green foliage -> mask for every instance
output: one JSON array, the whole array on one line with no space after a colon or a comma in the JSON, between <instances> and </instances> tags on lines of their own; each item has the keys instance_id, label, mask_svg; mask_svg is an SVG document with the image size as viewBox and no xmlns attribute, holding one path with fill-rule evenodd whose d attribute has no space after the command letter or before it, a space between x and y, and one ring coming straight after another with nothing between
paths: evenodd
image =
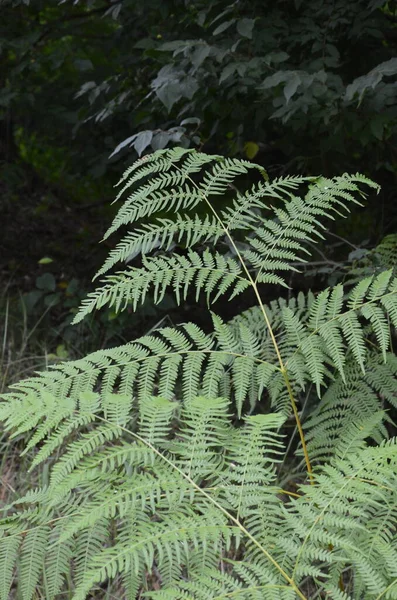
<instances>
[{"instance_id":1,"label":"green foliage","mask_svg":"<svg viewBox=\"0 0 397 600\"><path fill-rule=\"evenodd\" d=\"M290 271L303 263L331 220L343 216L377 186L363 176L269 178L262 168L249 162L180 149L162 150L133 164L121 179L120 208L106 236L120 233L122 237L97 275L101 277L121 262L119 273L107 275L82 304L75 321L106 305L119 312L130 306L134 311L150 291L157 304L169 293L180 303L189 293L204 294L212 308L212 332L204 331L193 323L159 329L130 343L108 350L99 350L79 360L61 363L13 386L9 393L1 395L0 418L13 438L26 437L24 453L32 456L31 470L43 463L49 465L49 481L7 505L0 527L0 600L7 600L15 573L23 600L31 600L36 592L51 600L67 588L74 600L111 593L124 598L194 599L229 598L371 600L396 597L397 448L390 409L397 407L397 361L393 349L394 329L397 325L397 277L388 264L389 240L373 253L384 258L374 274L355 274L355 282L266 302L267 290L287 291ZM219 297L232 299L249 292L257 304L226 323L215 313ZM124 265L136 253L143 259L140 267ZM250 22L238 25L242 35L250 35ZM177 212L172 221L164 215Z\"/></svg>"},{"instance_id":2,"label":"green foliage","mask_svg":"<svg viewBox=\"0 0 397 600\"><path fill-rule=\"evenodd\" d=\"M4 121L9 122L8 108L13 107L11 128L21 133L24 140L35 142L33 161L39 169L48 169L48 160L61 155L51 172L88 173L99 178L110 166L106 158L132 148L139 157L148 149L158 150L175 144L184 147L208 144L227 153L259 158L266 164L298 162L308 171L335 172L348 162L350 168L364 165L371 172L385 169L395 173L395 160L390 151L396 136L395 78L397 70L394 2L316 0L272 3L255 0L248 4L223 0L184 2L184 11L175 0L151 0L143 5L131 0L121 0L113 6L98 0L54 4L41 0L33 2L3 2L4 24L0 29L5 84L0 97ZM72 152L67 150L73 132Z\"/></svg>"}]
</instances>

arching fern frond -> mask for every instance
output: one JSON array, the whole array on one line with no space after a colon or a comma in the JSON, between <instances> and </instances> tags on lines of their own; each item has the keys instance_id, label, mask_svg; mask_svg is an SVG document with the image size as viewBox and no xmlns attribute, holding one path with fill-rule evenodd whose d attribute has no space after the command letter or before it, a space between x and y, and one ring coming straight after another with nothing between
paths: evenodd
<instances>
[{"instance_id":1,"label":"arching fern frond","mask_svg":"<svg viewBox=\"0 0 397 600\"><path fill-rule=\"evenodd\" d=\"M295 177L254 183L243 195L236 186L236 179L248 176L249 171L257 170L267 179L267 175L261 167L245 160L203 155L194 151L174 149L158 151L158 161L151 158L126 172L126 180L118 198L128 189L140 184L124 202L104 238L126 225L133 225L132 229L111 252L97 276L106 273L116 264L141 253L144 266L127 270L105 279L102 287L90 294L74 321L76 323L93 310L108 305L119 311L132 302L135 309L144 300L154 278L154 303L160 302L167 286L174 290L177 301L186 294L190 285L195 287L197 295L203 290L207 295L217 287L215 298L224 293L234 283L238 283L235 293L240 293L248 287L261 283L287 285L281 272L296 269L291 263L303 261L303 256L309 254L306 243L322 238L321 231L325 226L321 221L348 212L350 203L357 204L356 194L362 194L358 185L377 186L360 175L337 177L333 179ZM192 250L200 244L207 243L215 244L221 240L226 241L239 261L235 261L226 253ZM231 194L231 208L216 210L216 196ZM186 253L170 257L165 254L175 244L182 244ZM247 246L239 251L232 236L244 235ZM293 194L299 187L309 184L309 190L301 197ZM177 214L174 219L164 219L164 213L172 211ZM160 254L150 260L146 255L156 249ZM224 271L224 278L215 274L219 269ZM212 269L212 277L208 276L207 269ZM144 222L149 218L154 219L151 223ZM237 276L242 278L235 282Z\"/></svg>"}]
</instances>

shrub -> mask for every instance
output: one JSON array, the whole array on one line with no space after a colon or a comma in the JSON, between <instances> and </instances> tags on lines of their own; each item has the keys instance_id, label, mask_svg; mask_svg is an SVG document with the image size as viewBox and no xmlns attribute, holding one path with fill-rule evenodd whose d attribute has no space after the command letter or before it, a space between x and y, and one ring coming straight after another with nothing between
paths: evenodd
<instances>
[{"instance_id":1,"label":"shrub","mask_svg":"<svg viewBox=\"0 0 397 600\"><path fill-rule=\"evenodd\" d=\"M159 151L136 162L124 174L117 200L125 199L105 237L128 228L100 270L101 285L84 300L74 322L107 305L117 312L142 304L150 292L156 304L170 291L180 303L193 291L206 295L209 305L224 296L231 301L250 288L257 305L226 322L211 312L213 328L208 334L193 323L164 328L121 347L95 352L80 360L63 363L18 384L2 398L0 417L13 436L26 436L25 453L34 452L31 469L46 461L50 464L50 481L8 505L0 542L0 599L8 599L14 574L23 600L39 595L50 600L67 588L75 600L112 593L123 598L195 599L226 598L258 599L331 598L335 600L397 598L396 481L397 444L388 434L391 423L387 410L397 402L397 361L391 346L391 325L397 326L397 279L390 268L362 278L357 283L265 302L263 294L284 288L291 270L308 255L307 247L318 241L328 219L342 217L364 197L363 187L377 187L361 175L326 178L286 177L270 182L264 170L251 162L180 149ZM142 263L108 275L110 270L140 253Z\"/></svg>"}]
</instances>

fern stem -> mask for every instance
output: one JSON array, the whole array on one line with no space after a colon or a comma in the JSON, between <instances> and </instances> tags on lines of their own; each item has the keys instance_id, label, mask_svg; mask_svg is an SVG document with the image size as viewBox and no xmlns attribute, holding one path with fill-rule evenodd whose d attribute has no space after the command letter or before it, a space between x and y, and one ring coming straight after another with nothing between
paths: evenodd
<instances>
[{"instance_id":1,"label":"fern stem","mask_svg":"<svg viewBox=\"0 0 397 600\"><path fill-rule=\"evenodd\" d=\"M242 590L246 594L250 592L259 591L265 589L287 589L287 586L274 584L268 584L260 586L251 586L247 588L242 589L240 588L231 592L228 592L219 596L214 596L211 600L221 600L225 598L231 598L241 595Z\"/></svg>"},{"instance_id":2,"label":"fern stem","mask_svg":"<svg viewBox=\"0 0 397 600\"><path fill-rule=\"evenodd\" d=\"M266 557L288 583L301 600L308 600L299 589L292 578L288 575L277 561L272 556L241 523L241 522L228 511L208 493L193 481L190 476L185 473L176 465L149 442L134 432L118 424L117 425L118 428L131 436L148 447L155 454L169 465L173 469L177 471L183 478L187 480L192 487L204 496L230 520L237 526L240 530ZM98 420L110 424L110 421L98 415L94 415Z\"/></svg>"},{"instance_id":3,"label":"fern stem","mask_svg":"<svg viewBox=\"0 0 397 600\"><path fill-rule=\"evenodd\" d=\"M384 489L393 493L395 492L395 489L388 486L383 485L373 480L364 478L354 477L349 477L350 479L355 480L374 485L382 489Z\"/></svg>"},{"instance_id":4,"label":"fern stem","mask_svg":"<svg viewBox=\"0 0 397 600\"><path fill-rule=\"evenodd\" d=\"M299 433L303 451L306 465L309 476L310 482L313 486L314 482L313 473L307 449L307 447L302 426L297 407L294 397L293 392L287 371L284 366L281 369L288 392L294 414L295 419L296 423Z\"/></svg>"},{"instance_id":5,"label":"fern stem","mask_svg":"<svg viewBox=\"0 0 397 600\"><path fill-rule=\"evenodd\" d=\"M221 218L213 207L206 196L195 182L188 175L188 178L201 195L204 201L219 223L230 243L253 289L273 344L283 377L285 382L299 433L304 455L307 471L309 473L310 483L313 484L312 470L304 435L292 388L290 382L287 371L285 366L268 316L257 286L257 282L253 278L235 242L228 229ZM174 166L181 171L181 169L176 165Z\"/></svg>"},{"instance_id":6,"label":"fern stem","mask_svg":"<svg viewBox=\"0 0 397 600\"><path fill-rule=\"evenodd\" d=\"M393 582L384 589L375 599L375 600L379 600L393 587L397 584L397 577Z\"/></svg>"}]
</instances>

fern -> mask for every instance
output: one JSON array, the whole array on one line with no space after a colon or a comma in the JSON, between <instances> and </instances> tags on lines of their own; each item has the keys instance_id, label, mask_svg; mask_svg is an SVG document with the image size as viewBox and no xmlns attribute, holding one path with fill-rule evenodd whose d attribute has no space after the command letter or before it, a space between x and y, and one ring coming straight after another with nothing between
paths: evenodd
<instances>
[{"instance_id":1,"label":"fern","mask_svg":"<svg viewBox=\"0 0 397 600\"><path fill-rule=\"evenodd\" d=\"M330 598L337 600L375 600L397 598L397 480L397 442L392 436L397 398L397 360L393 351L394 329L397 325L397 286L390 239L374 252L377 269L352 270L345 282L321 291L264 301L264 291L287 288L288 274L304 261L330 221L343 216L364 199L363 187L377 187L361 175L326 178L288 177L270 181L264 169L249 162L180 149L159 151L134 163L120 180L119 211L104 237L123 232L98 274L102 281L83 303L74 321L106 305L118 312L130 306L134 310L150 296L158 304L170 292L178 303L203 293L208 304L251 291L258 304L226 323L212 311L212 329L206 333L193 323L163 328L117 348L97 351L81 359L58 364L32 378L15 384L1 399L0 418L11 437L23 437L33 470L43 463L49 466L49 484L30 491L4 508L0 541L0 600L13 596L16 585L23 600L31 600L37 594L50 600L66 592L75 600L112 594L118 597L200 600L228 598L279 600ZM140 266L124 266L140 254Z\"/></svg>"}]
</instances>

